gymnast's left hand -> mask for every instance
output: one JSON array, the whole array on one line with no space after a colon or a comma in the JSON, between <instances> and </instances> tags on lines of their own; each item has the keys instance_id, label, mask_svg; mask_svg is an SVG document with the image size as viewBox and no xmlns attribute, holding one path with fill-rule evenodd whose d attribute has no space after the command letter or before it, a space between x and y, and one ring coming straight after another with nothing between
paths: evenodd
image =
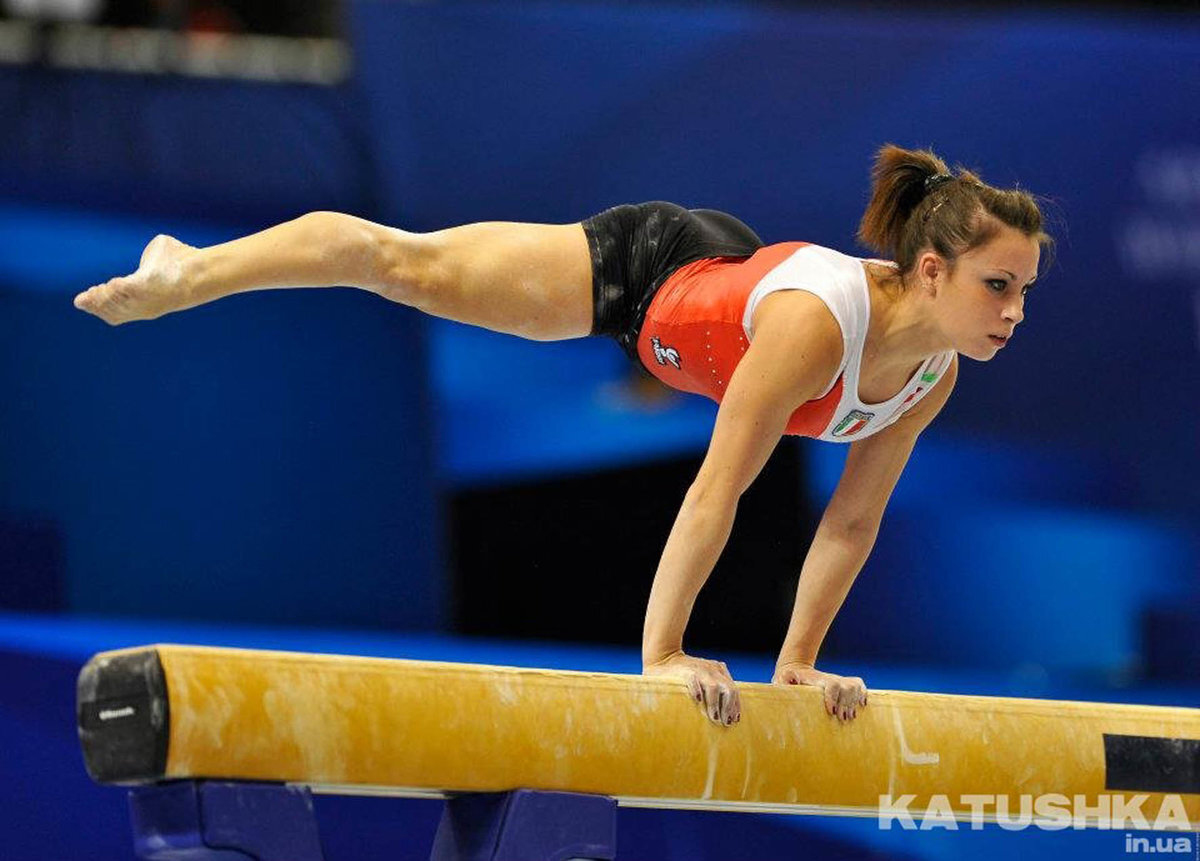
<instances>
[{"instance_id":1,"label":"gymnast's left hand","mask_svg":"<svg viewBox=\"0 0 1200 861\"><path fill-rule=\"evenodd\" d=\"M865 708L868 701L867 689L861 677L844 677L816 670L812 665L801 661L787 661L778 663L771 683L782 685L806 685L821 688L826 713L844 722L855 719L860 708Z\"/></svg>"}]
</instances>

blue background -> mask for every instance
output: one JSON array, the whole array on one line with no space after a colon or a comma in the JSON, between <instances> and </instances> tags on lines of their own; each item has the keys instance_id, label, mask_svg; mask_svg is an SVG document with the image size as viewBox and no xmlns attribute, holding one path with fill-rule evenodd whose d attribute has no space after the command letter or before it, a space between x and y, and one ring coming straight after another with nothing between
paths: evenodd
<instances>
[{"instance_id":1,"label":"blue background","mask_svg":"<svg viewBox=\"0 0 1200 861\"><path fill-rule=\"evenodd\" d=\"M0 603L26 611L2 618L7 738L17 738L0 784L22 800L0 819L28 823L11 851L29 859L58 816L116 794L85 783L63 722L71 693L43 680L69 680L88 652L157 638L326 649L319 635L189 627L199 620L389 632L385 653L629 670L637 645L588 659L562 645L467 647L451 639L442 500L459 490L703 452L715 410L684 395L652 409L623 395L627 360L606 340L535 344L442 322L348 289L249 294L152 323L110 329L70 307L77 290L134 267L143 244L159 231L205 246L313 209L342 210L418 231L478 220L576 221L617 202L657 199L733 211L769 241L809 240L852 252L873 150L885 142L931 147L996 184L1047 194L1059 258L1034 290L1015 341L987 366L965 361L954 397L921 442L889 508L877 546L826 642L836 668L910 688L1196 704L1193 687L1129 687L1197 677L1200 576L1200 27L1195 16L1014 10L835 10L752 5L403 3L359 0L348 7L356 73L339 87L257 84L0 66ZM831 494L845 449L806 442L807 492L818 506ZM923 834L902 847L920 858L960 852ZM871 829L806 821L803 828L850 829L849 846L871 847ZM86 857L120 857L121 822ZM331 651L366 652L374 634L346 634ZM104 618L140 618L150 627L112 631ZM1086 852L1125 854L1115 833ZM748 673L763 675L763 656L748 656Z\"/></svg>"}]
</instances>

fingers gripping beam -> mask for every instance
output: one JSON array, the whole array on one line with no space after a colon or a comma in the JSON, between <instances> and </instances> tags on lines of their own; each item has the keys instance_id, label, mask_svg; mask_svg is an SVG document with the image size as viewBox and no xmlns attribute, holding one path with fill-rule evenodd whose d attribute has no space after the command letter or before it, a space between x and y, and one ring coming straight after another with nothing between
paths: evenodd
<instances>
[{"instance_id":1,"label":"fingers gripping beam","mask_svg":"<svg viewBox=\"0 0 1200 861\"><path fill-rule=\"evenodd\" d=\"M885 800L913 796L906 810L919 817L936 795L947 798L955 818L969 814L963 795L1008 796L1016 812L1020 795L1086 796L1089 806L1116 794L1149 794L1146 810L1157 810L1164 793L1179 793L1190 828L1200 826L1200 710L1177 708L878 691L852 724L828 717L816 688L741 683L742 721L728 728L708 721L680 679L292 653L161 645L95 655L79 678L78 727L89 774L102 783L136 784L176 779L275 781L311 786L314 791L437 797L459 792L491 792L522 788L608 795L623 805L876 816Z\"/></svg>"}]
</instances>

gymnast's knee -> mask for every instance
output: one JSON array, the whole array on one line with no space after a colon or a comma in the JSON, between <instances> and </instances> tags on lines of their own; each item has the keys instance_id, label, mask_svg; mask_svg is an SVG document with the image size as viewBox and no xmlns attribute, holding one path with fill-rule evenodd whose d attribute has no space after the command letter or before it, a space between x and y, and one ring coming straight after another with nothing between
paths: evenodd
<instances>
[{"instance_id":1,"label":"gymnast's knee","mask_svg":"<svg viewBox=\"0 0 1200 861\"><path fill-rule=\"evenodd\" d=\"M443 241L434 235L409 232L393 228L389 228L376 238L375 248L370 252L376 259L378 293L390 300L423 310L440 294L445 292L452 278L450 274L450 257Z\"/></svg>"},{"instance_id":2,"label":"gymnast's knee","mask_svg":"<svg viewBox=\"0 0 1200 861\"><path fill-rule=\"evenodd\" d=\"M404 291L396 289L397 278L404 278L408 284L413 280L409 238L419 236L384 226L350 214L328 211L312 211L298 217L292 223L302 228L300 241L309 253L321 259L326 270L336 274L338 284L360 288L385 295L392 292L403 296Z\"/></svg>"}]
</instances>

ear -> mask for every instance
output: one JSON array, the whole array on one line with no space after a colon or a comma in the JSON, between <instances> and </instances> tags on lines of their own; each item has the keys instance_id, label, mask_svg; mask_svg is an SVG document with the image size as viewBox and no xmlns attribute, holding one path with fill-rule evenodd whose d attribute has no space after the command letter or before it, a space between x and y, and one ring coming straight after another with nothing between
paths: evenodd
<instances>
[{"instance_id":1,"label":"ear","mask_svg":"<svg viewBox=\"0 0 1200 861\"><path fill-rule=\"evenodd\" d=\"M941 285L941 281L948 275L948 267L946 261L934 251L927 249L919 254L916 264L915 270L920 288L930 292L930 296L936 296L937 292Z\"/></svg>"}]
</instances>

